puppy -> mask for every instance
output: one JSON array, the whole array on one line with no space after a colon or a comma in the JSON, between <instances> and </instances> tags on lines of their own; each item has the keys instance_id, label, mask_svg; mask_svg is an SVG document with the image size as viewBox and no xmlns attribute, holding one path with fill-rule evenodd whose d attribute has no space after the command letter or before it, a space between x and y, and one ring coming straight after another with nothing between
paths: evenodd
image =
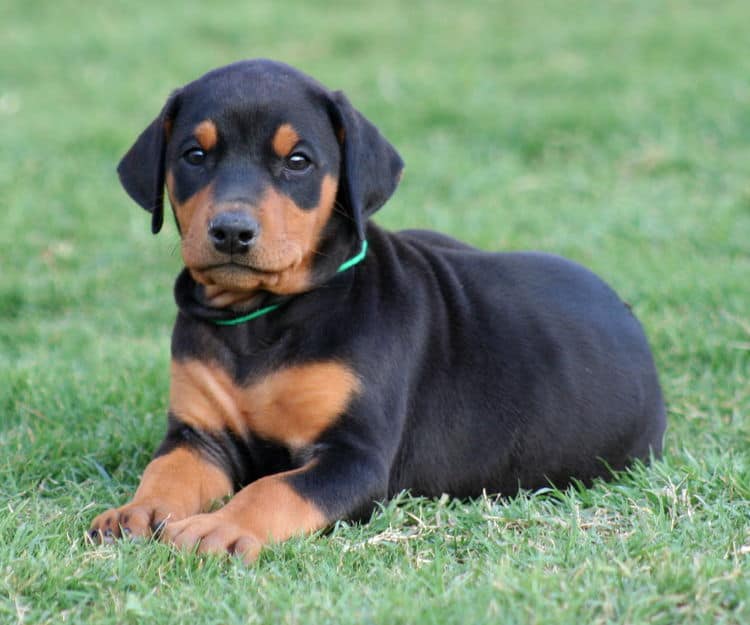
<instances>
[{"instance_id":1,"label":"puppy","mask_svg":"<svg viewBox=\"0 0 750 625\"><path fill-rule=\"evenodd\" d=\"M339 519L366 519L375 503L408 488L414 495L472 497L484 492L505 494L578 480L584 483L660 453L666 414L655 368L645 335L631 311L603 281L576 263L543 253L487 253L431 231L387 232L368 220L395 191L404 166L398 153L340 92L332 92L286 64L253 59L220 68L175 91L117 168L124 188L151 215L154 234L162 227L165 186L179 231L185 268L176 280L177 317L172 336L171 381L167 432L130 503L99 515L92 523L91 538L108 542L122 535L145 536L155 533L176 545L204 552L234 553L251 562L265 543L319 530ZM210 513L213 501L233 495L226 505Z\"/></svg>"}]
</instances>

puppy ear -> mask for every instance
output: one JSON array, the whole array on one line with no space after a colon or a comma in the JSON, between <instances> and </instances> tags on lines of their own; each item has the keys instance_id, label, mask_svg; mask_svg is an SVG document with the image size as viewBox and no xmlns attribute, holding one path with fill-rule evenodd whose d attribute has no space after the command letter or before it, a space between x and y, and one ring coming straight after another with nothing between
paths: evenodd
<instances>
[{"instance_id":1,"label":"puppy ear","mask_svg":"<svg viewBox=\"0 0 750 625\"><path fill-rule=\"evenodd\" d=\"M367 219L389 199L398 185L405 164L396 150L380 133L377 128L352 106L344 94L339 91L331 94L333 120L339 140L342 144L342 155L341 178L339 186L342 192L339 199L351 211L359 238L363 240L365 236L365 226Z\"/></svg>"},{"instance_id":2,"label":"puppy ear","mask_svg":"<svg viewBox=\"0 0 750 625\"><path fill-rule=\"evenodd\" d=\"M159 115L141 134L119 163L117 170L121 184L131 198L146 210L152 214L152 233L159 233L163 223L163 204L165 173L165 152L172 121L176 113L179 91L171 94Z\"/></svg>"}]
</instances>

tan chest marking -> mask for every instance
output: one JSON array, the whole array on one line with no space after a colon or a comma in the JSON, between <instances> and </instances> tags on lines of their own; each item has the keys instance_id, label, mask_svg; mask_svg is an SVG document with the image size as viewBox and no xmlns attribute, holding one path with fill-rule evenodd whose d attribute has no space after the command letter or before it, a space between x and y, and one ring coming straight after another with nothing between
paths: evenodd
<instances>
[{"instance_id":1,"label":"tan chest marking","mask_svg":"<svg viewBox=\"0 0 750 625\"><path fill-rule=\"evenodd\" d=\"M237 385L224 370L215 364L195 360L173 361L171 366L170 409L180 419L193 427L211 431L229 429L239 435L249 433L285 444L291 448L299 448L311 443L343 414L351 400L360 391L360 381L354 372L344 364L334 361L317 362L294 366L275 371L245 387Z\"/></svg>"}]
</instances>

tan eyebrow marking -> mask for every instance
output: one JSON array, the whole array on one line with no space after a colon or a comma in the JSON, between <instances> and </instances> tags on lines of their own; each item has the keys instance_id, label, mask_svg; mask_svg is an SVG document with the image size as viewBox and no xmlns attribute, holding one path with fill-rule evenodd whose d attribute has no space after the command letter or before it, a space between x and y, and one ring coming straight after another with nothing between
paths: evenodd
<instances>
[{"instance_id":1,"label":"tan eyebrow marking","mask_svg":"<svg viewBox=\"0 0 750 625\"><path fill-rule=\"evenodd\" d=\"M272 142L272 146L276 154L281 158L288 156L292 150L299 141L300 137L292 125L288 123L283 123L275 132Z\"/></svg>"},{"instance_id":2,"label":"tan eyebrow marking","mask_svg":"<svg viewBox=\"0 0 750 625\"><path fill-rule=\"evenodd\" d=\"M212 149L216 145L218 138L218 132L215 123L212 121L207 119L199 123L194 130L194 134L202 148L207 151Z\"/></svg>"}]
</instances>

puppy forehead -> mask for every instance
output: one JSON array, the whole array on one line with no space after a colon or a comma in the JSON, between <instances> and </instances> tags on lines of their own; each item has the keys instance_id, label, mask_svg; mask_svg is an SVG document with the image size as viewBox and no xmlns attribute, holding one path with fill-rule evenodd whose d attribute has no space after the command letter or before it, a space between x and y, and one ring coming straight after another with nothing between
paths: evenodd
<instances>
[{"instance_id":1,"label":"puppy forehead","mask_svg":"<svg viewBox=\"0 0 750 625\"><path fill-rule=\"evenodd\" d=\"M203 147L211 148L219 138L230 144L238 142L263 143L271 142L275 151L281 156L286 155L297 142L303 139L314 141L324 139L333 134L332 124L323 106L309 101L296 106L290 101L258 102L251 97L244 96L211 103L193 99L186 100L175 121L175 133L194 135Z\"/></svg>"},{"instance_id":2,"label":"puppy forehead","mask_svg":"<svg viewBox=\"0 0 750 625\"><path fill-rule=\"evenodd\" d=\"M330 127L326 101L327 90L307 76L288 66L279 63L258 60L237 63L211 72L180 89L179 125L191 130L207 118L213 121L219 129L237 135L258 135L260 130L272 137L278 127L286 123L292 125L298 132L318 132Z\"/></svg>"},{"instance_id":3,"label":"puppy forehead","mask_svg":"<svg viewBox=\"0 0 750 625\"><path fill-rule=\"evenodd\" d=\"M277 62L260 59L242 61L213 70L183 87L184 93L200 92L203 97L214 96L218 98L230 97L237 94L244 95L251 94L258 100L288 98L298 94L303 96L315 93L323 93L327 91L321 84L293 67Z\"/></svg>"}]
</instances>

